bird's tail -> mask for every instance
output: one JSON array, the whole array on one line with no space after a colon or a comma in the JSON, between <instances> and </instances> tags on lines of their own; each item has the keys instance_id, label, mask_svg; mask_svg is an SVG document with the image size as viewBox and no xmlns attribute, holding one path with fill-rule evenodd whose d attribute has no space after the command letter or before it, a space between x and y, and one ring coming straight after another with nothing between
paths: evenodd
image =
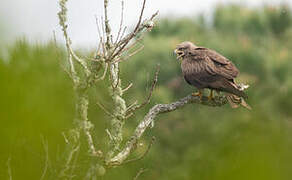
<instances>
[{"instance_id":1,"label":"bird's tail","mask_svg":"<svg viewBox=\"0 0 292 180\"><path fill-rule=\"evenodd\" d=\"M226 97L229 103L232 108L237 108L241 106L242 106L250 110L252 109L251 106L248 105L244 99L245 98L247 98L247 94L246 96L245 94L246 97L242 96L240 96L233 94L229 93L225 93L226 95ZM248 88L249 86L250 85L241 84L237 84L233 83L237 86L237 89L241 92L243 92L243 90Z\"/></svg>"},{"instance_id":2,"label":"bird's tail","mask_svg":"<svg viewBox=\"0 0 292 180\"><path fill-rule=\"evenodd\" d=\"M227 99L229 103L232 108L237 108L241 106L242 106L250 110L253 109L245 102L244 98L238 96L233 94L227 93L225 93Z\"/></svg>"},{"instance_id":3,"label":"bird's tail","mask_svg":"<svg viewBox=\"0 0 292 180\"><path fill-rule=\"evenodd\" d=\"M237 84L233 81L234 82L228 81L223 82L226 84L224 84L225 88L225 92L227 92L235 95L239 97L244 97L242 98L247 99L248 97L243 90L249 87L248 86L248 85L241 84Z\"/></svg>"}]
</instances>

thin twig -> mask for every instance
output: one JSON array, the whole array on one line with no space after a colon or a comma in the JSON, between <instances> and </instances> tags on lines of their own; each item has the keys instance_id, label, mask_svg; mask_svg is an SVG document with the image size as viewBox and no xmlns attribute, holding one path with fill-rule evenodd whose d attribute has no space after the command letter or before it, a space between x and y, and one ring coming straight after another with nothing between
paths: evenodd
<instances>
[{"instance_id":1,"label":"thin twig","mask_svg":"<svg viewBox=\"0 0 292 180\"><path fill-rule=\"evenodd\" d=\"M137 105L138 101L136 100L133 104L129 105L126 110L127 110L127 111L131 109L135 106Z\"/></svg>"},{"instance_id":2,"label":"thin twig","mask_svg":"<svg viewBox=\"0 0 292 180\"><path fill-rule=\"evenodd\" d=\"M122 0L121 3L121 17L119 29L116 40L114 44L116 45L120 37L122 29L123 24L124 12L124 0Z\"/></svg>"},{"instance_id":3,"label":"thin twig","mask_svg":"<svg viewBox=\"0 0 292 180\"><path fill-rule=\"evenodd\" d=\"M118 67L117 70L117 81L115 86L114 84L114 88L115 90L118 86L120 82L120 67Z\"/></svg>"},{"instance_id":4,"label":"thin twig","mask_svg":"<svg viewBox=\"0 0 292 180\"><path fill-rule=\"evenodd\" d=\"M104 105L103 105L97 101L96 103L108 116L113 117L114 117L112 113L111 113L106 109Z\"/></svg>"},{"instance_id":5,"label":"thin twig","mask_svg":"<svg viewBox=\"0 0 292 180\"><path fill-rule=\"evenodd\" d=\"M42 142L44 149L46 158L45 161L45 166L42 174L40 180L44 179L45 176L48 168L49 160L48 146L48 142L46 141L45 140L43 136L41 136Z\"/></svg>"},{"instance_id":6,"label":"thin twig","mask_svg":"<svg viewBox=\"0 0 292 180\"><path fill-rule=\"evenodd\" d=\"M103 22L104 22L102 15L101 17L101 21L102 29L101 27L103 36L104 41L103 39L103 45L102 43L103 47L104 56L108 55L106 54L107 52L105 45L107 43L105 41L106 37L105 26Z\"/></svg>"},{"instance_id":7,"label":"thin twig","mask_svg":"<svg viewBox=\"0 0 292 180\"><path fill-rule=\"evenodd\" d=\"M121 58L120 58L113 62L120 62L128 59L136 54L142 50L143 50L144 46L143 44L141 47L130 54L125 57Z\"/></svg>"},{"instance_id":8,"label":"thin twig","mask_svg":"<svg viewBox=\"0 0 292 180\"><path fill-rule=\"evenodd\" d=\"M143 3L141 11L138 22L134 30L135 33L138 29L141 23L144 11L146 2L146 0L144 0Z\"/></svg>"},{"instance_id":9,"label":"thin twig","mask_svg":"<svg viewBox=\"0 0 292 180\"><path fill-rule=\"evenodd\" d=\"M141 24L143 14L145 6L146 0L144 0L143 3L143 4L139 18L138 23L137 23L135 28L134 31L129 34L124 38L120 41L119 45L121 45L121 47L114 53L113 51L113 55L110 57L114 58L119 55L128 44L137 34L137 33L141 31L145 28L149 29L148 28L149 24ZM159 13L157 11L156 13L152 15L152 16L148 21L149 23L152 22L153 18ZM151 25L151 29L153 26L154 25Z\"/></svg>"},{"instance_id":10,"label":"thin twig","mask_svg":"<svg viewBox=\"0 0 292 180\"><path fill-rule=\"evenodd\" d=\"M124 36L127 28L128 27L124 27L123 31L118 41L119 43Z\"/></svg>"},{"instance_id":11,"label":"thin twig","mask_svg":"<svg viewBox=\"0 0 292 180\"><path fill-rule=\"evenodd\" d=\"M14 179L12 177L11 164L11 157L10 155L6 163L8 172L8 176L9 180L10 180Z\"/></svg>"},{"instance_id":12,"label":"thin twig","mask_svg":"<svg viewBox=\"0 0 292 180\"><path fill-rule=\"evenodd\" d=\"M105 18L104 22L105 26L106 38L107 38L106 43L106 47L108 51L110 48L110 41L111 31L109 23L108 14L108 10L107 12L108 6L108 0L104 0L104 14Z\"/></svg>"},{"instance_id":13,"label":"thin twig","mask_svg":"<svg viewBox=\"0 0 292 180\"><path fill-rule=\"evenodd\" d=\"M62 134L64 138L66 144L69 144L69 142L68 138L67 138L65 133L63 131Z\"/></svg>"},{"instance_id":14,"label":"thin twig","mask_svg":"<svg viewBox=\"0 0 292 180\"><path fill-rule=\"evenodd\" d=\"M133 162L138 161L144 158L149 152L152 146L155 141L155 137L153 136L151 139L151 141L146 150L143 154L136 158L124 161L122 164L127 164Z\"/></svg>"},{"instance_id":15,"label":"thin twig","mask_svg":"<svg viewBox=\"0 0 292 180\"><path fill-rule=\"evenodd\" d=\"M127 112L127 114L131 113L137 110L150 103L150 100L152 96L154 90L158 80L158 76L160 69L160 65L157 65L157 66L153 82L152 83L148 96L145 101L141 104L132 108L133 109L129 109Z\"/></svg>"},{"instance_id":16,"label":"thin twig","mask_svg":"<svg viewBox=\"0 0 292 180\"><path fill-rule=\"evenodd\" d=\"M96 21L96 25L99 38L99 44L97 49L97 53L99 52L103 52L101 54L105 55L104 54L104 46L103 35L101 31L100 30L97 16L95 16Z\"/></svg>"},{"instance_id":17,"label":"thin twig","mask_svg":"<svg viewBox=\"0 0 292 180\"><path fill-rule=\"evenodd\" d=\"M108 69L108 63L105 63L105 67L104 72L102 76L95 81L105 80L104 79L106 76Z\"/></svg>"},{"instance_id":18,"label":"thin twig","mask_svg":"<svg viewBox=\"0 0 292 180\"><path fill-rule=\"evenodd\" d=\"M62 170L59 176L62 177L67 176L66 173L69 169L70 171L70 165L73 159L74 159L75 153L77 153L79 151L80 145L78 145L80 144L76 145L76 147L72 147L72 150L71 150L67 159L65 165L64 169Z\"/></svg>"},{"instance_id":19,"label":"thin twig","mask_svg":"<svg viewBox=\"0 0 292 180\"><path fill-rule=\"evenodd\" d=\"M130 83L126 88L122 90L123 93L130 89L132 87L133 83Z\"/></svg>"},{"instance_id":20,"label":"thin twig","mask_svg":"<svg viewBox=\"0 0 292 180\"><path fill-rule=\"evenodd\" d=\"M149 170L147 169L145 169L141 168L136 175L133 180L137 180L141 174Z\"/></svg>"}]
</instances>

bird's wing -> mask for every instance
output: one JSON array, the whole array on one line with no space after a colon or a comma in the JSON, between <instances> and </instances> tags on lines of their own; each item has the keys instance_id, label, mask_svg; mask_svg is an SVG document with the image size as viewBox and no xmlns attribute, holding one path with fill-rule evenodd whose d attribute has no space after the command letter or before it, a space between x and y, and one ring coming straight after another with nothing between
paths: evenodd
<instances>
[{"instance_id":1,"label":"bird's wing","mask_svg":"<svg viewBox=\"0 0 292 180\"><path fill-rule=\"evenodd\" d=\"M204 54L204 57L207 62L208 60L208 66L210 67L206 68L212 71L212 73L216 72L215 73L224 77L228 79L233 79L237 77L239 73L239 71L232 62L220 54L215 51L211 50L207 48L200 47L195 49L196 51L196 55L197 53L202 54Z\"/></svg>"}]
</instances>

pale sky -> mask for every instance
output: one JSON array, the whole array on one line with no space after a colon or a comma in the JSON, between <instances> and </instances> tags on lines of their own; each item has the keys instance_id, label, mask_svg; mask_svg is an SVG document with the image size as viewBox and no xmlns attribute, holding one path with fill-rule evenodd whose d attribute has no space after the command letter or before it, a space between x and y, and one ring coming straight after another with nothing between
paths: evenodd
<instances>
[{"instance_id":1,"label":"pale sky","mask_svg":"<svg viewBox=\"0 0 292 180\"><path fill-rule=\"evenodd\" d=\"M58 23L57 13L59 9L57 0L0 0L0 24L5 24L7 28L5 28L8 39L14 39L17 37L25 36L31 41L45 41L53 37L53 31L56 31L57 40L62 42L63 38ZM69 32L71 38L74 46L80 46L89 47L97 43L97 30L95 20L95 16L99 16L103 15L103 0L68 0ZM268 4L277 4L283 2L292 4L292 0L147 0L144 17L148 17L157 10L159 10L159 17L186 16L195 16L196 14L203 13L207 15L211 15L213 8L219 3L226 3L235 2L250 6L261 6L263 3ZM131 27L138 19L140 9L142 4L142 0L124 0L125 4L124 24ZM110 0L109 8L110 22L112 24L113 32L117 32L118 27L120 20L121 0Z\"/></svg>"}]
</instances>

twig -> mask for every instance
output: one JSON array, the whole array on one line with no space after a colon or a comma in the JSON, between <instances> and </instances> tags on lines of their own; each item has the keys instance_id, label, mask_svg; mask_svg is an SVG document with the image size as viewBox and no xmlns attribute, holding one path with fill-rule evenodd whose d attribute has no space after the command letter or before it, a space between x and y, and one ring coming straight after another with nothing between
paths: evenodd
<instances>
[{"instance_id":1,"label":"twig","mask_svg":"<svg viewBox=\"0 0 292 180\"><path fill-rule=\"evenodd\" d=\"M75 152L76 154L79 150L80 146L79 144L77 145L75 146L77 147L72 147L72 150L70 152L66 162L65 165L64 169L62 170L59 176L62 177L67 176L66 173L70 168L71 161L74 159Z\"/></svg>"},{"instance_id":2,"label":"twig","mask_svg":"<svg viewBox=\"0 0 292 180\"><path fill-rule=\"evenodd\" d=\"M116 52L117 48L121 47L120 46L122 41L120 40L123 39L125 32L126 32L127 26L125 26L122 33L119 38L117 42L113 51L113 53Z\"/></svg>"},{"instance_id":3,"label":"twig","mask_svg":"<svg viewBox=\"0 0 292 180\"><path fill-rule=\"evenodd\" d=\"M105 67L104 72L102 76L95 81L105 80L104 79L107 73L108 69L108 63L105 63Z\"/></svg>"},{"instance_id":4,"label":"twig","mask_svg":"<svg viewBox=\"0 0 292 180\"><path fill-rule=\"evenodd\" d=\"M138 29L141 23L144 11L146 2L146 0L144 0L143 3L141 11L138 22L134 30L135 33Z\"/></svg>"},{"instance_id":5,"label":"twig","mask_svg":"<svg viewBox=\"0 0 292 180\"><path fill-rule=\"evenodd\" d=\"M124 12L124 0L122 0L121 3L121 17L119 29L116 40L114 44L116 45L120 37L122 29L123 24Z\"/></svg>"},{"instance_id":6,"label":"twig","mask_svg":"<svg viewBox=\"0 0 292 180\"><path fill-rule=\"evenodd\" d=\"M110 140L114 141L114 139L109 130L107 129L105 130L110 139Z\"/></svg>"},{"instance_id":7,"label":"twig","mask_svg":"<svg viewBox=\"0 0 292 180\"><path fill-rule=\"evenodd\" d=\"M127 114L131 113L137 110L150 103L150 100L152 96L153 92L158 80L158 76L160 69L160 65L157 65L157 68L155 74L154 79L151 86L148 96L145 101L141 104L132 108L127 111Z\"/></svg>"},{"instance_id":8,"label":"twig","mask_svg":"<svg viewBox=\"0 0 292 180\"><path fill-rule=\"evenodd\" d=\"M102 55L104 55L104 46L103 35L101 31L100 30L97 16L95 16L96 21L96 25L99 38L99 44L97 49L97 53L100 52L102 52Z\"/></svg>"},{"instance_id":9,"label":"twig","mask_svg":"<svg viewBox=\"0 0 292 180\"><path fill-rule=\"evenodd\" d=\"M123 150L121 151L115 156L111 159L106 162L107 166L115 166L119 165L124 162L124 161L129 155L132 150L145 131L154 121L157 115L164 113L171 112L181 108L188 104L200 104L214 107L221 106L227 103L227 101L226 97L217 97L212 101L208 100L208 97L204 96L203 96L201 100L200 97L196 96L189 95L175 102L168 104L158 104L152 107L141 122L139 124L136 128L133 134L126 144Z\"/></svg>"},{"instance_id":10,"label":"twig","mask_svg":"<svg viewBox=\"0 0 292 180\"><path fill-rule=\"evenodd\" d=\"M114 60L114 63L124 61L122 60L126 60L133 56L139 52L144 48L144 45L141 46L141 47L133 52L127 56L122 58L118 58L115 62Z\"/></svg>"},{"instance_id":11,"label":"twig","mask_svg":"<svg viewBox=\"0 0 292 180\"><path fill-rule=\"evenodd\" d=\"M120 68L118 65L117 72L117 80L115 86L114 84L114 88L115 90L118 86L120 82Z\"/></svg>"},{"instance_id":12,"label":"twig","mask_svg":"<svg viewBox=\"0 0 292 180\"><path fill-rule=\"evenodd\" d=\"M126 88L122 90L123 93L130 89L132 87L133 83L130 83Z\"/></svg>"},{"instance_id":13,"label":"twig","mask_svg":"<svg viewBox=\"0 0 292 180\"><path fill-rule=\"evenodd\" d=\"M113 114L108 111L104 106L105 105L103 105L97 101L96 103L108 116L113 117L114 117Z\"/></svg>"},{"instance_id":14,"label":"twig","mask_svg":"<svg viewBox=\"0 0 292 180\"><path fill-rule=\"evenodd\" d=\"M9 180L10 180L14 179L12 177L11 164L11 157L10 155L6 163L7 167Z\"/></svg>"},{"instance_id":15,"label":"twig","mask_svg":"<svg viewBox=\"0 0 292 180\"><path fill-rule=\"evenodd\" d=\"M144 23L141 24L141 21L143 14L145 6L146 0L144 0L143 3L142 9L139 18L138 22L134 30L124 38L120 40L119 45L121 45L121 47L114 53L113 51L113 56L112 54L111 58L114 58L119 55L132 39L141 31L145 28L150 29L153 27L153 23L152 21L155 16L157 16L158 12L158 11L154 14L153 14L149 20Z\"/></svg>"},{"instance_id":16,"label":"twig","mask_svg":"<svg viewBox=\"0 0 292 180\"><path fill-rule=\"evenodd\" d=\"M43 180L46 174L48 168L49 160L48 146L48 142L46 141L45 140L43 136L41 136L42 142L44 149L46 157L45 162L45 166L42 174L40 180Z\"/></svg>"},{"instance_id":17,"label":"twig","mask_svg":"<svg viewBox=\"0 0 292 180\"><path fill-rule=\"evenodd\" d=\"M69 142L68 138L67 138L65 133L63 131L62 134L64 138L66 144L69 144Z\"/></svg>"},{"instance_id":18,"label":"twig","mask_svg":"<svg viewBox=\"0 0 292 180\"><path fill-rule=\"evenodd\" d=\"M106 42L106 46L107 50L109 50L111 45L110 46L110 41L111 31L109 23L108 14L107 10L108 6L108 0L104 0L104 14L105 18L104 22L105 26L106 38L107 38Z\"/></svg>"},{"instance_id":19,"label":"twig","mask_svg":"<svg viewBox=\"0 0 292 180\"><path fill-rule=\"evenodd\" d=\"M85 134L87 136L88 146L89 144L89 149L91 153L92 156L100 157L104 154L99 150L100 151L96 151L93 140L92 135L90 133L89 128L84 128ZM89 123L89 121L85 121L84 124L85 122Z\"/></svg>"},{"instance_id":20,"label":"twig","mask_svg":"<svg viewBox=\"0 0 292 180\"><path fill-rule=\"evenodd\" d=\"M125 164L141 160L142 159L147 155L150 150L152 146L155 141L155 137L153 136L151 139L151 141L146 150L143 154L136 158L124 161L122 164Z\"/></svg>"},{"instance_id":21,"label":"twig","mask_svg":"<svg viewBox=\"0 0 292 180\"><path fill-rule=\"evenodd\" d=\"M78 158L80 152L79 149L76 153L75 158L74 156L73 161L71 167L70 173L68 177L68 180L70 180L76 176L77 175L72 174L74 173L74 169L75 169L77 165L76 166Z\"/></svg>"},{"instance_id":22,"label":"twig","mask_svg":"<svg viewBox=\"0 0 292 180\"><path fill-rule=\"evenodd\" d=\"M137 180L141 174L149 170L147 169L145 169L141 168L136 175L133 180Z\"/></svg>"}]
</instances>

